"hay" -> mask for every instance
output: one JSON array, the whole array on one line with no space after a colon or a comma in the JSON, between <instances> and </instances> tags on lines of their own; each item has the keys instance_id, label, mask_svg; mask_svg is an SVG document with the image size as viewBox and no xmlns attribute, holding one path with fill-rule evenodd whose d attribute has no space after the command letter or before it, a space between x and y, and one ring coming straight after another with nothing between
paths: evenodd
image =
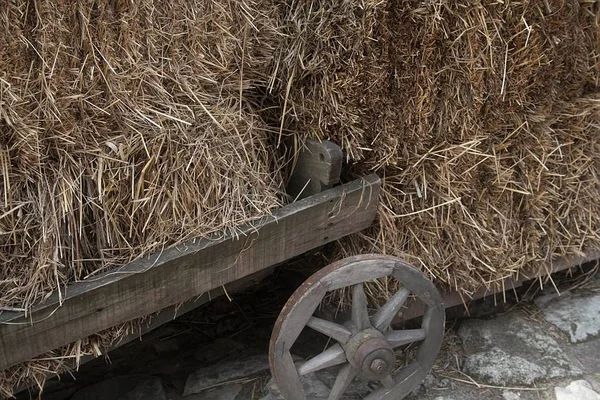
<instances>
[{"instance_id":1,"label":"hay","mask_svg":"<svg viewBox=\"0 0 600 400\"><path fill-rule=\"evenodd\" d=\"M151 321L151 317L144 317L81 339L75 342L22 363L0 372L0 398L9 398L13 396L13 392L19 388L25 388L32 387L42 393L47 379L77 369L84 358L89 356L100 357L107 354L108 350L117 345L127 336L140 334L144 325Z\"/></svg>"},{"instance_id":2,"label":"hay","mask_svg":"<svg viewBox=\"0 0 600 400\"><path fill-rule=\"evenodd\" d=\"M1 113L3 189L2 214L2 272L0 307L17 306L27 308L46 293L68 281L81 279L193 236L202 236L216 231L229 230L278 206L280 181L276 167L278 162L268 150L269 131L243 98L243 92L252 88L260 80L238 64L256 41L260 20L235 20L244 15L244 3L178 2L155 4L151 2L114 4L107 2L78 3L74 8L71 2L35 3L35 7L12 4L3 10L2 99ZM247 60L261 59L247 53Z\"/></svg>"},{"instance_id":3,"label":"hay","mask_svg":"<svg viewBox=\"0 0 600 400\"><path fill-rule=\"evenodd\" d=\"M288 15L302 15L308 21L296 22L296 26L319 25L319 29L299 29L291 49L302 46L294 72L303 71L307 75L290 86L287 96L290 129L316 137L331 138L342 145L349 156L348 178L375 171L384 179L378 227L340 242L340 255L377 252L407 257L437 282L440 287L470 292L517 274L525 265L543 269L548 261L600 245L599 125L598 100L599 68L598 3L571 1L491 2L402 1L395 0L386 2L338 2L337 19L309 11L312 4L299 4ZM370 292L383 301L394 284L385 281Z\"/></svg>"},{"instance_id":4,"label":"hay","mask_svg":"<svg viewBox=\"0 0 600 400\"><path fill-rule=\"evenodd\" d=\"M1 171L0 228L0 309L27 309L54 290L193 237L235 231L237 226L266 214L283 203L280 161L271 148L271 129L260 119L248 94L268 84L271 53L268 38L275 35L272 22L257 2L170 1L166 2L61 1L4 1L0 8L0 164ZM83 354L98 353L123 335L123 327L118 327L57 350L0 374L0 392L6 397L17 384L42 383L46 372L57 372Z\"/></svg>"},{"instance_id":5,"label":"hay","mask_svg":"<svg viewBox=\"0 0 600 400\"><path fill-rule=\"evenodd\" d=\"M384 182L377 226L340 242L339 255L378 252L406 257L426 272L442 288L470 292L516 274L527 265L543 269L548 260L600 246L600 143L599 2L564 0L484 2L473 0L466 3L437 0L223 1L180 0L169 2L77 2L12 2L0 9L0 144L2 173L0 307L28 307L53 289L193 236L229 229L281 205L283 143L297 143L308 137L333 139L348 153L345 179L376 171ZM56 359L50 367L41 360L3 372L5 395L17 381L41 381L39 370L57 370ZM373 301L384 300L396 283L390 280L368 288ZM87 346L57 350L55 356L92 352L102 338L91 339Z\"/></svg>"}]
</instances>

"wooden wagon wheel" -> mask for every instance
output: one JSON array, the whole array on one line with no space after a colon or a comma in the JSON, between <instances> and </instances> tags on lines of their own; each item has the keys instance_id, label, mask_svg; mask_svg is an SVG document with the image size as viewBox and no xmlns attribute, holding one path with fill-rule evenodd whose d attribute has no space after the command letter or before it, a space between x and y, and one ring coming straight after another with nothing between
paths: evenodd
<instances>
[{"instance_id":1,"label":"wooden wagon wheel","mask_svg":"<svg viewBox=\"0 0 600 400\"><path fill-rule=\"evenodd\" d=\"M306 398L299 376L337 365L341 367L327 400L340 400L348 386L357 375L372 381L381 381L382 387L372 392L366 399L373 400L395 400L402 399L418 386L432 366L442 343L444 330L445 314L441 296L432 283L419 271L400 259L381 255L362 255L344 259L321 269L302 284L289 299L280 314L273 331L270 344L270 364L272 374L281 392L287 400L302 400ZM350 286L352 293L351 318L345 324L341 324L312 316L327 292ZM296 366L289 351L305 327L309 327L330 337L336 343L315 357ZM364 282L392 275L401 282L402 286L383 306L370 315L363 287ZM390 324L410 294L415 295L427 305L420 329L400 330L390 330ZM394 348L413 342L420 342L415 360L398 371L394 371L396 356Z\"/></svg>"}]
</instances>

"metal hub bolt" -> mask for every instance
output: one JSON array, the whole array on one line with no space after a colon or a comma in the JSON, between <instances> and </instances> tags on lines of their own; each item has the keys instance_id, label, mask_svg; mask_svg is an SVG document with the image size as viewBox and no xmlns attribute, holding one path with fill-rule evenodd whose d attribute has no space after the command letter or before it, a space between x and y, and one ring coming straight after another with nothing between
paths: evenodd
<instances>
[{"instance_id":1,"label":"metal hub bolt","mask_svg":"<svg viewBox=\"0 0 600 400\"><path fill-rule=\"evenodd\" d=\"M384 378L391 373L395 364L395 355L392 348L385 338L382 332L372 328L368 328L357 333L348 341L344 347L348 361L357 371L362 377L371 380L379 380Z\"/></svg>"},{"instance_id":2,"label":"metal hub bolt","mask_svg":"<svg viewBox=\"0 0 600 400\"><path fill-rule=\"evenodd\" d=\"M370 368L372 372L379 375L380 374L387 369L388 365L386 361L382 359L375 359L371 364Z\"/></svg>"}]
</instances>

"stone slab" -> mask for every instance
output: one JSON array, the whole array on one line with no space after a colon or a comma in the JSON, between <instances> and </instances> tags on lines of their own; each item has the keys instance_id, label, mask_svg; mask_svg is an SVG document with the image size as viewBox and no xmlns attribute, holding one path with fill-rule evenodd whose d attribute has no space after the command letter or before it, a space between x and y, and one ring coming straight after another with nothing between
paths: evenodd
<instances>
[{"instance_id":1,"label":"stone slab","mask_svg":"<svg viewBox=\"0 0 600 400\"><path fill-rule=\"evenodd\" d=\"M600 295L578 296L580 295L567 294L567 297L556 297L549 301L543 301L543 299L537 302L538 306L542 309L545 319L554 325L569 336L571 343L577 343L591 339L600 335Z\"/></svg>"},{"instance_id":2,"label":"stone slab","mask_svg":"<svg viewBox=\"0 0 600 400\"><path fill-rule=\"evenodd\" d=\"M242 390L244 386L243 384L229 384L221 386L215 388L206 390L202 392L189 395L183 397L182 400L232 400L236 399L236 397Z\"/></svg>"},{"instance_id":3,"label":"stone slab","mask_svg":"<svg viewBox=\"0 0 600 400\"><path fill-rule=\"evenodd\" d=\"M537 381L545 377L546 373L545 368L516 355L508 353L497 347L494 347L489 350L472 354L464 362L463 369L467 374L475 376L487 383L500 386L525 385L532 385Z\"/></svg>"},{"instance_id":4,"label":"stone slab","mask_svg":"<svg viewBox=\"0 0 600 400\"><path fill-rule=\"evenodd\" d=\"M555 392L556 400L600 400L600 394L593 390L591 385L587 381L583 380L578 380L572 382L565 387L556 387Z\"/></svg>"},{"instance_id":5,"label":"stone slab","mask_svg":"<svg viewBox=\"0 0 600 400\"><path fill-rule=\"evenodd\" d=\"M501 386L508 386L531 385L540 380L578 376L582 374L581 369L570 360L555 340L539 324L525 319L518 313L513 313L488 320L473 319L463 322L458 331L467 355L464 365L465 372L486 383Z\"/></svg>"},{"instance_id":6,"label":"stone slab","mask_svg":"<svg viewBox=\"0 0 600 400\"><path fill-rule=\"evenodd\" d=\"M237 380L254 375L261 372L267 371L269 367L268 355L258 355L238 360L201 368L194 372L188 376L184 390L184 396L201 392L216 385Z\"/></svg>"},{"instance_id":7,"label":"stone slab","mask_svg":"<svg viewBox=\"0 0 600 400\"><path fill-rule=\"evenodd\" d=\"M317 377L315 373L311 373L300 377L300 379L306 395L309 398L327 399L330 391L330 388ZM259 400L285 400L273 379L271 379L265 389L265 395Z\"/></svg>"}]
</instances>

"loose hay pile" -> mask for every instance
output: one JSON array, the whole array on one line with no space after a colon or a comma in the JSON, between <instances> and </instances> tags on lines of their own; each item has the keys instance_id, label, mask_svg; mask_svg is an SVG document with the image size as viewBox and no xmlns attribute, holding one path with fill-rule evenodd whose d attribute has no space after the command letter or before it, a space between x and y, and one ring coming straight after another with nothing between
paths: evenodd
<instances>
[{"instance_id":1,"label":"loose hay pile","mask_svg":"<svg viewBox=\"0 0 600 400\"><path fill-rule=\"evenodd\" d=\"M560 0L481 2L373 0L301 1L225 1L115 2L103 1L4 2L0 8L0 162L2 169L0 307L27 307L57 286L125 263L138 256L190 237L228 229L280 206L281 164L274 148L284 136L329 138L342 145L348 155L347 178L375 171L385 180L378 224L371 230L342 242L341 254L371 251L407 256L443 286L468 291L512 275L527 266L542 268L548 260L600 245L600 69L599 4L594 1ZM59 360L32 361L2 373L0 394L8 395L15 384L42 381L42 372L59 370ZM53 356L96 351L122 333L113 330L56 352ZM370 292L375 299L386 295L386 283Z\"/></svg>"},{"instance_id":2,"label":"loose hay pile","mask_svg":"<svg viewBox=\"0 0 600 400\"><path fill-rule=\"evenodd\" d=\"M351 2L336 2L337 8L323 6L317 12L312 4L301 3L287 12L290 19L300 15L305 19L290 47L304 55L289 75L305 74L287 95L292 129L316 137L330 137L345 147L350 159L349 175L356 176L375 170L384 180L378 227L342 243L341 254L374 251L407 257L443 286L468 292L513 275L525 267L544 268L550 259L580 253L584 248L600 246L600 70L599 3L572 0L505 2L404 1L402 0L361 2L363 8L350 6ZM386 286L372 288L372 297L386 297Z\"/></svg>"},{"instance_id":3,"label":"loose hay pile","mask_svg":"<svg viewBox=\"0 0 600 400\"><path fill-rule=\"evenodd\" d=\"M132 2L130 1L1 1L0 10L0 158L2 186L0 212L0 309L27 309L57 287L127 263L136 258L193 237L234 230L236 226L267 213L282 204L279 161L270 148L270 132L245 94L268 84L267 65L270 61L269 37L274 24L250 3L194 1ZM78 342L36 360L0 373L0 394L7 396L16 384L43 381L43 373L58 370L66 357L99 352L131 326L126 325Z\"/></svg>"}]
</instances>

